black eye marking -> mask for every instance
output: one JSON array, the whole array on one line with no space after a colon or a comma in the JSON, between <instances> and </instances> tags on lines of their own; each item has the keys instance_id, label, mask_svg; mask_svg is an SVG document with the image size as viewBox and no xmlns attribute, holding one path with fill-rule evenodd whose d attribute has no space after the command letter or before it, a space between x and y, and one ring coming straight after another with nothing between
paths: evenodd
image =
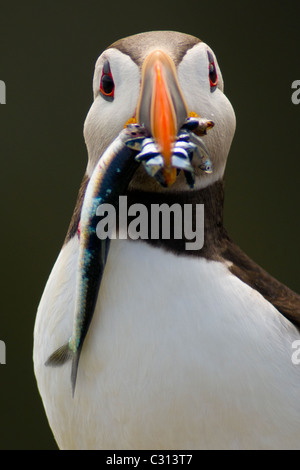
<instances>
[{"instance_id":1,"label":"black eye marking","mask_svg":"<svg viewBox=\"0 0 300 470\"><path fill-rule=\"evenodd\" d=\"M110 68L109 62L110 61L106 60L103 65L101 78L100 83L100 91L103 96L111 101L113 100L115 87L114 82Z\"/></svg>"},{"instance_id":2,"label":"black eye marking","mask_svg":"<svg viewBox=\"0 0 300 470\"><path fill-rule=\"evenodd\" d=\"M214 58L211 52L209 51L207 51L209 63L209 78L211 90L211 92L215 91L216 87L217 87L218 79L215 65Z\"/></svg>"}]
</instances>

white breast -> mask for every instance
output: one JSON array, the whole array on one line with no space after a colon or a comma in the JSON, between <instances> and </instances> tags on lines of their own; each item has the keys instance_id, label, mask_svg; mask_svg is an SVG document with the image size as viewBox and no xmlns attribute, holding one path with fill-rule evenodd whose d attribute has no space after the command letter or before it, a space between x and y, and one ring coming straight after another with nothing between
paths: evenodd
<instances>
[{"instance_id":1,"label":"white breast","mask_svg":"<svg viewBox=\"0 0 300 470\"><path fill-rule=\"evenodd\" d=\"M113 240L99 295L96 311L83 347L74 399L71 392L70 363L58 368L45 367L44 363L51 353L68 340L72 332L76 264L79 240L75 236L63 249L53 269L40 304L36 322L34 353L35 371L49 422L59 446L65 449L177 449L300 448L300 367L292 364L292 342L300 337L298 331L255 291L231 274L224 264L193 258L176 256L139 242Z\"/></svg>"}]
</instances>

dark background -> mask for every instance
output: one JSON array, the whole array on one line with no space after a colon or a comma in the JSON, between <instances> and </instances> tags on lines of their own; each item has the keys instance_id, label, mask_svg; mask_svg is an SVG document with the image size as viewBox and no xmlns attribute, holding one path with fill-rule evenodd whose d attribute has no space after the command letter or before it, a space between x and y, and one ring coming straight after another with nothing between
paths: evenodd
<instances>
[{"instance_id":1,"label":"dark background","mask_svg":"<svg viewBox=\"0 0 300 470\"><path fill-rule=\"evenodd\" d=\"M46 419L33 375L32 352L32 337L36 310L45 284L65 235L87 159L82 133L84 119L92 102L92 79L94 63L102 50L119 38L143 31L163 29L182 31L199 37L210 45L216 53L225 79L225 91L237 114L237 129L226 170L226 225L232 237L254 259L276 277L300 293L299 264L299 246L300 160L299 141L300 107L291 103L291 83L300 78L299 1L169 1L134 2L118 1L12 1L6 4L1 0L0 11L0 79L5 81L7 89L7 104L0 107L1 211L1 286L0 339L5 341L7 349L7 365L0 365L0 449L55 449L56 445Z\"/></svg>"}]
</instances>

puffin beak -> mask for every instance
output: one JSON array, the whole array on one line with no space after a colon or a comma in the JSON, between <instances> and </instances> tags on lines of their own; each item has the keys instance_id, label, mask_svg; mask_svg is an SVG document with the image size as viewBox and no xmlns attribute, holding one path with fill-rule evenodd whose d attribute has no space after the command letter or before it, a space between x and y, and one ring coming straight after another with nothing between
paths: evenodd
<instances>
[{"instance_id":1,"label":"puffin beak","mask_svg":"<svg viewBox=\"0 0 300 470\"><path fill-rule=\"evenodd\" d=\"M178 82L175 65L173 61L166 53L161 50L153 50L146 58L142 67L142 75L141 90L136 113L136 118L138 123L146 128L155 140L158 149L164 160L163 176L168 187L175 182L177 174L176 168L172 167L171 160L174 143L179 130L188 116L188 109L186 104Z\"/></svg>"}]
</instances>

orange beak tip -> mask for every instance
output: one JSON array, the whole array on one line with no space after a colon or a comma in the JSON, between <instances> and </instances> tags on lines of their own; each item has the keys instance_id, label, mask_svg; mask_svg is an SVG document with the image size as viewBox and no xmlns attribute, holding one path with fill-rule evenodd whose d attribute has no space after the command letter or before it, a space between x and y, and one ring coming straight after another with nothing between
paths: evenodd
<instances>
[{"instance_id":1,"label":"orange beak tip","mask_svg":"<svg viewBox=\"0 0 300 470\"><path fill-rule=\"evenodd\" d=\"M177 169L173 167L171 168L164 168L163 173L163 177L164 175L165 182L168 187L172 186L176 180L177 174Z\"/></svg>"}]
</instances>

